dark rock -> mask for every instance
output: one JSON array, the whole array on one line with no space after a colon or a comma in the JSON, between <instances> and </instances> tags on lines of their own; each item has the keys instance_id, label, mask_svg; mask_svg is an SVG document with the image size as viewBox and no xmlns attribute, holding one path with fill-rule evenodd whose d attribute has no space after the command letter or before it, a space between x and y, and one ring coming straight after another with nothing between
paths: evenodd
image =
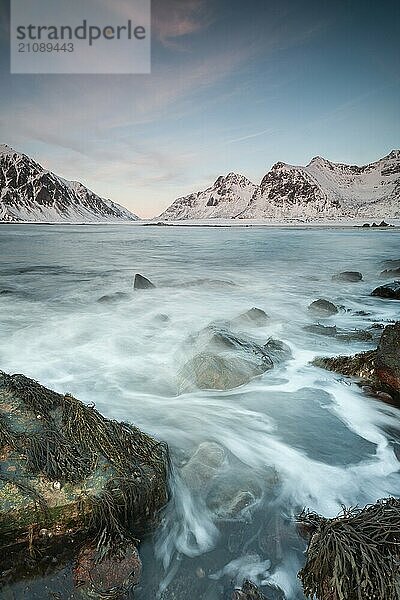
<instances>
[{"instance_id":1,"label":"dark rock","mask_svg":"<svg viewBox=\"0 0 400 600\"><path fill-rule=\"evenodd\" d=\"M243 584L241 588L234 591L232 598L232 600L267 600L266 596L263 594L255 584L247 580Z\"/></svg>"},{"instance_id":2,"label":"dark rock","mask_svg":"<svg viewBox=\"0 0 400 600\"><path fill-rule=\"evenodd\" d=\"M161 323L165 323L170 321L170 317L167 315L163 313L156 315L155 320Z\"/></svg>"},{"instance_id":3,"label":"dark rock","mask_svg":"<svg viewBox=\"0 0 400 600\"><path fill-rule=\"evenodd\" d=\"M100 303L112 303L117 302L124 299L129 298L129 294L124 292L116 292L111 294L105 295L99 298L98 301Z\"/></svg>"},{"instance_id":4,"label":"dark rock","mask_svg":"<svg viewBox=\"0 0 400 600\"><path fill-rule=\"evenodd\" d=\"M180 392L188 391L194 388L203 389L231 389L247 383L253 378L271 369L276 365L290 358L291 354L290 348L282 342L271 338L263 345L242 334L236 334L227 327L222 325L211 325L202 330L196 337L192 339L194 346L194 355L185 364L180 373Z\"/></svg>"},{"instance_id":5,"label":"dark rock","mask_svg":"<svg viewBox=\"0 0 400 600\"><path fill-rule=\"evenodd\" d=\"M234 319L233 323L254 324L252 325L262 326L269 322L270 317L266 313L264 310L254 307L243 313Z\"/></svg>"},{"instance_id":6,"label":"dark rock","mask_svg":"<svg viewBox=\"0 0 400 600\"><path fill-rule=\"evenodd\" d=\"M385 269L385 270L381 272L380 276L384 278L400 277L400 267L396 268L390 269Z\"/></svg>"},{"instance_id":7,"label":"dark rock","mask_svg":"<svg viewBox=\"0 0 400 600\"><path fill-rule=\"evenodd\" d=\"M313 325L308 325L303 327L304 330L310 333L326 336L333 337L337 335L337 330L336 326L326 326L319 324L311 324Z\"/></svg>"},{"instance_id":8,"label":"dark rock","mask_svg":"<svg viewBox=\"0 0 400 600\"><path fill-rule=\"evenodd\" d=\"M371 295L374 296L387 299L391 299L400 300L400 280L398 280L378 287L374 289Z\"/></svg>"},{"instance_id":9,"label":"dark rock","mask_svg":"<svg viewBox=\"0 0 400 600\"><path fill-rule=\"evenodd\" d=\"M134 289L136 290L149 289L157 287L150 281L150 280L138 273L135 275L134 284Z\"/></svg>"},{"instance_id":10,"label":"dark rock","mask_svg":"<svg viewBox=\"0 0 400 600\"><path fill-rule=\"evenodd\" d=\"M309 305L308 310L312 312L312 313L321 317L326 317L331 316L338 313L338 308L331 302L325 299L319 299L314 301Z\"/></svg>"},{"instance_id":11,"label":"dark rock","mask_svg":"<svg viewBox=\"0 0 400 600\"><path fill-rule=\"evenodd\" d=\"M397 402L400 398L400 320L394 324L386 326L383 332L377 349L357 354L353 356L323 357L314 359L313 365L348 376L356 377L362 380L372 387L375 392L381 392L391 397Z\"/></svg>"},{"instance_id":12,"label":"dark rock","mask_svg":"<svg viewBox=\"0 0 400 600\"><path fill-rule=\"evenodd\" d=\"M133 589L140 579L141 569L141 563L137 549L133 544L129 545L123 549L119 549L118 555L102 557L96 549L96 545L92 543L84 546L81 550L79 554L73 570L74 581L74 585L79 591L80 596L86 598L123 598Z\"/></svg>"},{"instance_id":13,"label":"dark rock","mask_svg":"<svg viewBox=\"0 0 400 600\"><path fill-rule=\"evenodd\" d=\"M400 393L400 320L393 325L388 325L385 329L382 335L376 352L375 373L380 382L399 393Z\"/></svg>"},{"instance_id":14,"label":"dark rock","mask_svg":"<svg viewBox=\"0 0 400 600\"><path fill-rule=\"evenodd\" d=\"M352 282L357 282L362 280L362 275L360 272L352 271L346 271L333 275L332 278L333 281Z\"/></svg>"}]
</instances>

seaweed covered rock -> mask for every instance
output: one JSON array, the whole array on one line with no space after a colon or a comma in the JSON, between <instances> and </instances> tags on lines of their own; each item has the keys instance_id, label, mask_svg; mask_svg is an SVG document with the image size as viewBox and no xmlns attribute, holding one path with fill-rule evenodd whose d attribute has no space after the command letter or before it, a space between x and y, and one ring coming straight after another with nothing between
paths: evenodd
<instances>
[{"instance_id":1,"label":"seaweed covered rock","mask_svg":"<svg viewBox=\"0 0 400 600\"><path fill-rule=\"evenodd\" d=\"M400 596L399 582L400 578L400 499L388 498L379 501L362 509L358 508L343 509L342 513L333 519L327 519L311 511L304 511L298 518L301 529L309 538L306 563L299 575L306 597L321 600L361 600L365 599L384 600L399 600Z\"/></svg>"},{"instance_id":2,"label":"seaweed covered rock","mask_svg":"<svg viewBox=\"0 0 400 600\"><path fill-rule=\"evenodd\" d=\"M261 344L243 334L237 334L224 325L210 325L201 331L198 335L191 338L190 344L193 355L185 364L181 370L179 386L181 393L195 388L202 389L218 389L222 390L231 389L248 383L251 379L271 369L276 365L291 358L291 352L289 347L279 340L269 338L265 344Z\"/></svg>"},{"instance_id":3,"label":"seaweed covered rock","mask_svg":"<svg viewBox=\"0 0 400 600\"><path fill-rule=\"evenodd\" d=\"M234 591L232 598L232 600L267 600L266 596L263 594L261 592L255 584L247 580L243 584L241 588Z\"/></svg>"},{"instance_id":4,"label":"seaweed covered rock","mask_svg":"<svg viewBox=\"0 0 400 600\"><path fill-rule=\"evenodd\" d=\"M40 531L47 530L49 537L60 537L68 530L87 531L106 551L122 540L130 540L147 526L155 521L157 513L167 500L167 480L168 450L166 446L142 432L132 425L106 419L92 406L87 406L70 395L59 394L22 375L10 375L0 372L0 549L17 543L34 542Z\"/></svg>"},{"instance_id":5,"label":"seaweed covered rock","mask_svg":"<svg viewBox=\"0 0 400 600\"><path fill-rule=\"evenodd\" d=\"M319 357L313 360L313 365L351 377L356 377L367 383L375 389L387 393L397 400L400 400L400 321L395 322L397 323L386 326L381 336L377 349L350 356L326 357Z\"/></svg>"}]
</instances>

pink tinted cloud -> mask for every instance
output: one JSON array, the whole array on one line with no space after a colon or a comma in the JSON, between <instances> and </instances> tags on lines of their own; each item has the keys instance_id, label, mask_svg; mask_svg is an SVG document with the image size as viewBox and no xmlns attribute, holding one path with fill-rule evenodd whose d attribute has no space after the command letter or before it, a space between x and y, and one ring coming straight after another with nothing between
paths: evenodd
<instances>
[{"instance_id":1,"label":"pink tinted cloud","mask_svg":"<svg viewBox=\"0 0 400 600\"><path fill-rule=\"evenodd\" d=\"M212 21L212 12L206 0L153 0L152 24L154 32L158 38L164 45L169 46L179 47L177 40L182 37L196 33L208 27Z\"/></svg>"}]
</instances>

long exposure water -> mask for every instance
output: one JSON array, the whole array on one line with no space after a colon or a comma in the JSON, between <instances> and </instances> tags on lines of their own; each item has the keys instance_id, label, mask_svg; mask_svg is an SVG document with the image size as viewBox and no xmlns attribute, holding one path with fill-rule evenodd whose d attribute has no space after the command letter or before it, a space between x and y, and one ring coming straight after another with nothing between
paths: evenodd
<instances>
[{"instance_id":1,"label":"long exposure water","mask_svg":"<svg viewBox=\"0 0 400 600\"><path fill-rule=\"evenodd\" d=\"M305 542L298 536L293 516L305 506L332 517L342 505L360 505L400 492L399 464L395 452L399 413L396 408L366 396L358 386L308 364L317 355L351 354L376 346L376 341L362 342L315 335L302 328L318 321L307 309L311 301L324 297L343 307L338 314L319 322L347 330L364 329L399 317L399 302L370 297L371 290L382 281L383 260L400 258L400 231L351 229L160 227L136 225L118 226L49 226L5 225L0 228L0 370L23 373L60 392L69 392L87 403L93 402L105 416L130 421L169 444L173 463L172 498L157 531L142 543L143 576L135 599L227 599L246 576L262 586L269 598L303 599L297 573L304 562ZM255 306L266 311L271 319L262 326L243 325L240 330L263 344L271 335L290 345L293 359L233 390L179 392L180 372L190 353L190 336L215 321L228 321ZM68 565L33 581L17 582L0 592L6 598L69 598L72 577ZM195 474L183 476L187 462L201 444L213 466L212 476L199 483ZM362 271L363 281L356 283L332 281L332 274L345 270ZM133 291L133 278L138 271L156 283L155 289ZM232 510L237 494L250 500ZM124 292L104 302L98 299L116 292Z\"/></svg>"}]
</instances>

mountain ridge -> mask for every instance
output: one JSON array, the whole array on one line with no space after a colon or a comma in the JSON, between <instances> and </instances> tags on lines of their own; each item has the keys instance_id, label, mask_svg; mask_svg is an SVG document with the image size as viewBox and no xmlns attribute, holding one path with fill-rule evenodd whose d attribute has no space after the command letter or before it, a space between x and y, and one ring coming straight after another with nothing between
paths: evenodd
<instances>
[{"instance_id":1,"label":"mountain ridge","mask_svg":"<svg viewBox=\"0 0 400 600\"><path fill-rule=\"evenodd\" d=\"M78 181L69 181L44 168L37 162L25 154L18 152L6 144L0 144L0 222L39 222L84 223L135 221L139 218L123 206L117 203L99 196Z\"/></svg>"},{"instance_id":2,"label":"mountain ridge","mask_svg":"<svg viewBox=\"0 0 400 600\"><path fill-rule=\"evenodd\" d=\"M345 217L352 218L388 218L400 217L400 150L392 150L389 154L377 160L362 166L334 162L320 156L314 156L306 166L288 164L280 161L275 163L257 186L241 174L230 173L226 176L221 176L208 189L176 199L158 218L168 220L213 218L252 219L305 219ZM236 177L247 182L246 193L240 193L240 189L228 185ZM218 190L220 181L225 181L225 190L222 197ZM210 199L214 200L210 208Z\"/></svg>"}]
</instances>

